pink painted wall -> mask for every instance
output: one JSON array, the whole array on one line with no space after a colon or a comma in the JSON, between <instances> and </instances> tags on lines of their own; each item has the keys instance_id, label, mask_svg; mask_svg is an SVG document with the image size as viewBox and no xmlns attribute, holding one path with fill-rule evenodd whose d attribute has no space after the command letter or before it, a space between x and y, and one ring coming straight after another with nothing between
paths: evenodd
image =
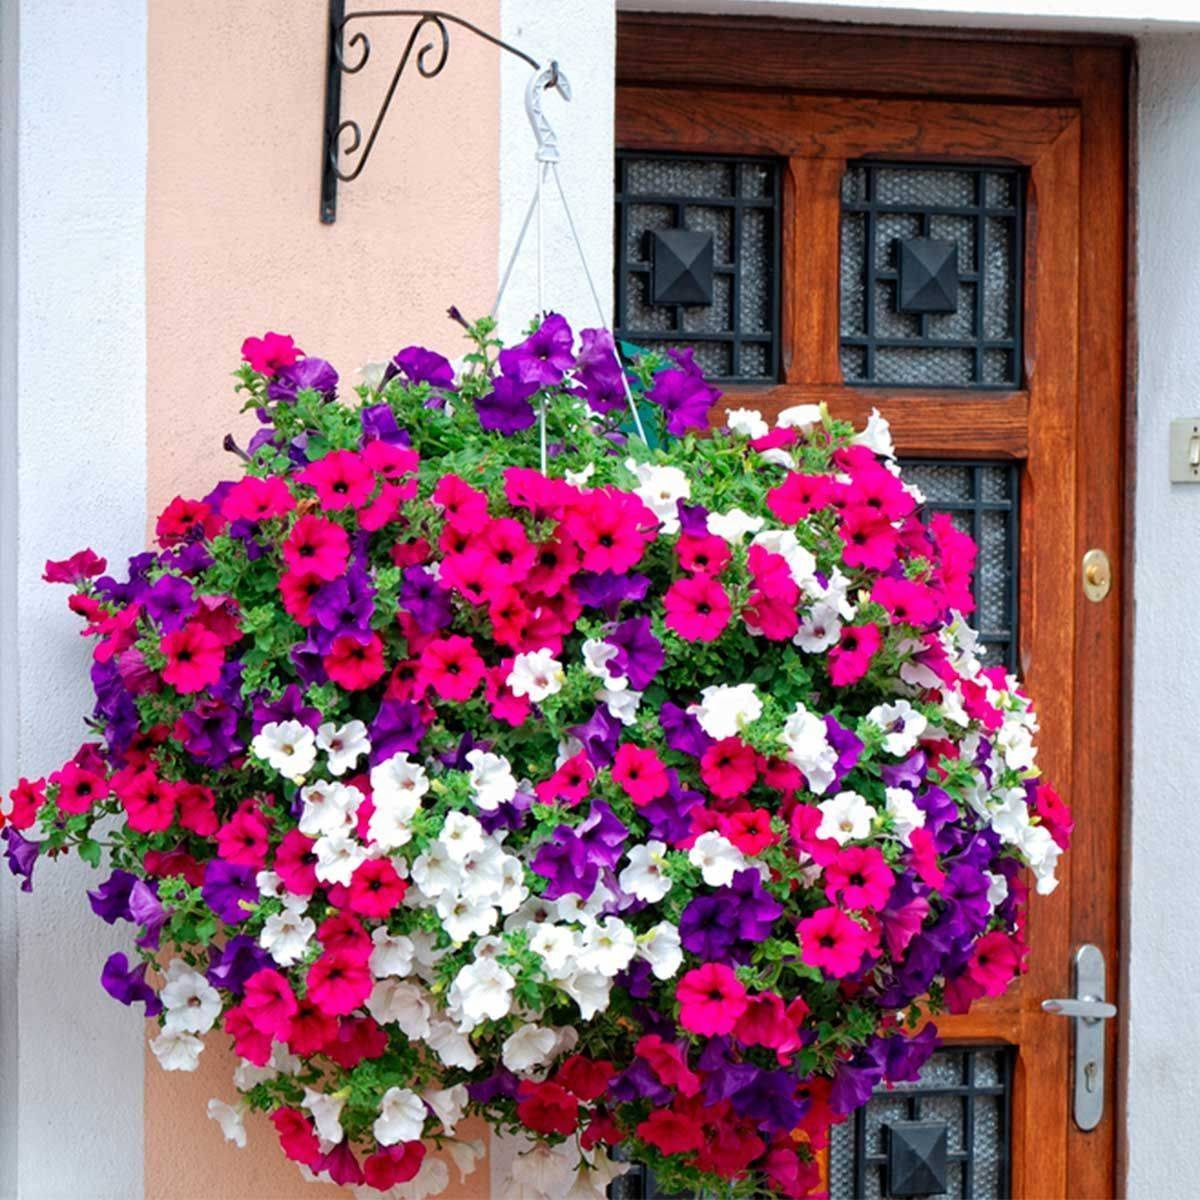
<instances>
[{"instance_id":1,"label":"pink painted wall","mask_svg":"<svg viewBox=\"0 0 1200 1200\"><path fill-rule=\"evenodd\" d=\"M149 0L149 90L147 233L148 345L148 499L151 518L176 494L199 495L237 466L220 445L227 431L244 443L255 427L252 416L239 416L230 381L243 337L270 329L291 332L306 351L332 360L350 389L359 367L417 341L455 357L463 345L444 312L451 303L474 315L490 308L497 282L499 72L495 49L465 34L453 35L449 64L436 80L405 77L363 177L340 188L338 221L331 227L317 221L328 2L316 0ZM272 1200L340 1194L305 1183L280 1153L266 1121L249 1121L250 1147L242 1152L227 1144L204 1113L209 1097L233 1100L233 1059L214 1034L196 1075L164 1074L150 1058L146 1069L145 1194L151 1200ZM373 61L345 83L342 112L369 125L412 23L396 20L372 25ZM456 12L490 30L498 29L498 0L460 0ZM487 1161L465 1187L452 1182L449 1195L487 1196ZM355 8L386 7L368 0Z\"/></svg>"}]
</instances>

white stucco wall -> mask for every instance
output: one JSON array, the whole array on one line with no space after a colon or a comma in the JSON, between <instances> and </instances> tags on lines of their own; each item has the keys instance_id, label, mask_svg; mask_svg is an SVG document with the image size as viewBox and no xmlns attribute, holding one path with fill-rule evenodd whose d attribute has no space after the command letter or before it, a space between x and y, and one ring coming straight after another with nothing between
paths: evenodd
<instances>
[{"instance_id":1,"label":"white stucco wall","mask_svg":"<svg viewBox=\"0 0 1200 1200\"><path fill-rule=\"evenodd\" d=\"M1195 1114L1200 1102L1200 1081L1191 1066L1200 1033L1200 911L1196 903L1196 771L1193 751L1200 726L1200 636L1195 598L1200 585L1200 486L1168 483L1168 426L1171 418L1200 416L1200 345L1195 326L1200 307L1200 188L1195 169L1196 146L1200 145L1200 36L1146 38L1140 45L1138 145L1138 366L1136 452L1134 677L1130 867L1128 1140L1130 1197L1165 1200L1194 1193L1194 1182L1181 1157L1195 1142Z\"/></svg>"},{"instance_id":2,"label":"white stucco wall","mask_svg":"<svg viewBox=\"0 0 1200 1200\"><path fill-rule=\"evenodd\" d=\"M92 542L119 555L142 547L145 521L145 313L144 309L145 5L127 0L3 0L3 254L0 268L3 477L4 569L0 778L43 774L61 763L84 738L80 717L88 709L88 644L78 637L79 622L66 611L67 590L40 584L41 563ZM129 1199L142 1193L142 1022L107 998L98 984L102 963L116 942L91 914L82 888L97 882L85 866L39 863L33 898L0 886L0 1059L0 1195L27 1200Z\"/></svg>"}]
</instances>

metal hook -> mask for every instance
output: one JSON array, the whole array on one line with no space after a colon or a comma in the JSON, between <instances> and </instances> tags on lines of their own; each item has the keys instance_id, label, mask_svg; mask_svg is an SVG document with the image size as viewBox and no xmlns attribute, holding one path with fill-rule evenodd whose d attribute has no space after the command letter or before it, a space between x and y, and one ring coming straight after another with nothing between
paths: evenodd
<instances>
[{"instance_id":1,"label":"metal hook","mask_svg":"<svg viewBox=\"0 0 1200 1200\"><path fill-rule=\"evenodd\" d=\"M571 88L565 74L560 70L556 61L552 61L549 65L536 71L527 84L525 100L526 111L537 142L536 160L540 163L554 163L559 161L560 156L557 143L557 137L544 114L542 105L544 93L552 89L557 90L564 100L571 100Z\"/></svg>"}]
</instances>

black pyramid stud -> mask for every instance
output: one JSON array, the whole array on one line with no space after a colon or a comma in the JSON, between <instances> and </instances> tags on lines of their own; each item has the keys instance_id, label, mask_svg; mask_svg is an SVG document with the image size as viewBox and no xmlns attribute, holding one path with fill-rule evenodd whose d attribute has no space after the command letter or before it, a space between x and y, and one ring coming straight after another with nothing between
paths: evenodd
<instances>
[{"instance_id":1,"label":"black pyramid stud","mask_svg":"<svg viewBox=\"0 0 1200 1200\"><path fill-rule=\"evenodd\" d=\"M897 306L899 311L921 313L953 313L958 305L958 291L957 242L928 238L899 239L899 281Z\"/></svg>"},{"instance_id":2,"label":"black pyramid stud","mask_svg":"<svg viewBox=\"0 0 1200 1200\"><path fill-rule=\"evenodd\" d=\"M944 1195L947 1187L947 1162L948 1132L946 1122L888 1122L885 1127L887 1131L887 1193L894 1197L930 1197Z\"/></svg>"},{"instance_id":3,"label":"black pyramid stud","mask_svg":"<svg viewBox=\"0 0 1200 1200\"><path fill-rule=\"evenodd\" d=\"M709 305L713 300L713 237L711 233L679 229L653 231L652 238L653 273L652 300L655 304Z\"/></svg>"}]
</instances>

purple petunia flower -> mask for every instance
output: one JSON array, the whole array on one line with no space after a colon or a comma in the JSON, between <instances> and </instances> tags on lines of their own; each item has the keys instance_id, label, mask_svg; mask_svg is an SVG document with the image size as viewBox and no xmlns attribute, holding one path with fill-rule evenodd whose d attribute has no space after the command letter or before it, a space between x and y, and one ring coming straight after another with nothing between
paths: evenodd
<instances>
[{"instance_id":1,"label":"purple petunia flower","mask_svg":"<svg viewBox=\"0 0 1200 1200\"><path fill-rule=\"evenodd\" d=\"M117 920L130 920L130 893L139 879L131 873L120 869L115 869L106 881L93 890L87 892L89 902L94 913L107 923L113 925Z\"/></svg>"},{"instance_id":2,"label":"purple petunia flower","mask_svg":"<svg viewBox=\"0 0 1200 1200\"><path fill-rule=\"evenodd\" d=\"M299 392L305 390L313 390L322 394L329 401L335 397L339 378L338 374L331 364L320 358L308 356L280 369L268 385L268 397L273 400L288 403L294 402Z\"/></svg>"},{"instance_id":3,"label":"purple petunia flower","mask_svg":"<svg viewBox=\"0 0 1200 1200\"><path fill-rule=\"evenodd\" d=\"M826 727L828 744L837 752L837 760L834 766L834 779L828 790L833 791L856 764L863 750L863 744L858 737L830 716L826 715L824 719Z\"/></svg>"},{"instance_id":4,"label":"purple petunia flower","mask_svg":"<svg viewBox=\"0 0 1200 1200\"><path fill-rule=\"evenodd\" d=\"M420 566L411 566L404 569L402 582L398 598L399 606L409 612L420 631L428 633L433 632L449 624L453 614L450 592L440 584L432 573Z\"/></svg>"},{"instance_id":5,"label":"purple petunia flower","mask_svg":"<svg viewBox=\"0 0 1200 1200\"><path fill-rule=\"evenodd\" d=\"M440 354L419 346L409 346L395 354L384 373L383 384L400 375L408 384L428 384L436 388L453 390L454 372L451 363Z\"/></svg>"},{"instance_id":6,"label":"purple petunia flower","mask_svg":"<svg viewBox=\"0 0 1200 1200\"><path fill-rule=\"evenodd\" d=\"M259 946L254 938L244 934L239 934L230 939L221 947L209 946L210 964L205 976L213 986L241 996L246 980L260 969L274 966L274 962L268 953Z\"/></svg>"},{"instance_id":7,"label":"purple petunia flower","mask_svg":"<svg viewBox=\"0 0 1200 1200\"><path fill-rule=\"evenodd\" d=\"M377 765L388 760L399 752L416 753L425 734L426 726L422 720L420 707L414 703L384 699L381 704L377 714L369 729L371 748L370 760L372 765Z\"/></svg>"},{"instance_id":8,"label":"purple petunia flower","mask_svg":"<svg viewBox=\"0 0 1200 1200\"><path fill-rule=\"evenodd\" d=\"M808 1109L810 1102L796 1098L797 1080L791 1073L780 1070L762 1070L755 1068L753 1077L729 1097L734 1110L740 1115L756 1122L760 1130L772 1133L790 1131L799 1125Z\"/></svg>"},{"instance_id":9,"label":"purple petunia flower","mask_svg":"<svg viewBox=\"0 0 1200 1200\"><path fill-rule=\"evenodd\" d=\"M708 535L707 520L710 511L701 504L689 504L681 500L677 500L676 505L680 522L681 534L685 536L704 537Z\"/></svg>"},{"instance_id":10,"label":"purple petunia flower","mask_svg":"<svg viewBox=\"0 0 1200 1200\"><path fill-rule=\"evenodd\" d=\"M663 729L667 746L674 751L699 758L710 748L714 741L709 735L704 732L696 716L670 701L665 701L660 709L659 720Z\"/></svg>"},{"instance_id":11,"label":"purple petunia flower","mask_svg":"<svg viewBox=\"0 0 1200 1200\"><path fill-rule=\"evenodd\" d=\"M609 805L597 800L592 803L589 815L577 828L576 832L584 847L588 861L610 870L615 868L629 834L628 828L618 819Z\"/></svg>"},{"instance_id":12,"label":"purple petunia flower","mask_svg":"<svg viewBox=\"0 0 1200 1200\"><path fill-rule=\"evenodd\" d=\"M10 870L15 877L22 878L21 891L32 892L32 875L39 852L39 843L25 838L12 827L5 827L0 834L6 844L4 853Z\"/></svg>"},{"instance_id":13,"label":"purple petunia flower","mask_svg":"<svg viewBox=\"0 0 1200 1200\"><path fill-rule=\"evenodd\" d=\"M744 941L761 942L770 936L773 926L783 912L781 904L763 888L760 874L756 869L737 871L729 885L719 889L715 895L731 914L738 938Z\"/></svg>"},{"instance_id":14,"label":"purple petunia flower","mask_svg":"<svg viewBox=\"0 0 1200 1200\"><path fill-rule=\"evenodd\" d=\"M674 1092L659 1080L650 1065L645 1059L637 1058L629 1067L618 1075L611 1083L608 1090L609 1096L618 1101L628 1102L640 1099L648 1100L652 1106L661 1106L670 1102Z\"/></svg>"},{"instance_id":15,"label":"purple petunia flower","mask_svg":"<svg viewBox=\"0 0 1200 1200\"><path fill-rule=\"evenodd\" d=\"M715 893L694 897L684 909L679 921L680 940L684 949L705 961L722 961L730 955L738 938L736 915Z\"/></svg>"},{"instance_id":16,"label":"purple petunia flower","mask_svg":"<svg viewBox=\"0 0 1200 1200\"><path fill-rule=\"evenodd\" d=\"M259 693L254 700L252 725L255 733L259 733L265 724L294 720L306 725L315 732L321 722L321 715L318 710L306 704L301 688L295 684L289 684L277 700L271 701L267 699L265 693Z\"/></svg>"},{"instance_id":17,"label":"purple petunia flower","mask_svg":"<svg viewBox=\"0 0 1200 1200\"><path fill-rule=\"evenodd\" d=\"M102 970L101 979L102 986L114 998L126 1006L141 1002L145 1004L145 1016L149 1018L158 1015L162 1010L162 1003L154 989L146 980L147 963L142 962L131 969L124 953L117 952L109 956Z\"/></svg>"},{"instance_id":18,"label":"purple petunia flower","mask_svg":"<svg viewBox=\"0 0 1200 1200\"><path fill-rule=\"evenodd\" d=\"M231 864L214 858L207 863L201 892L206 904L227 924L234 925L245 921L250 914L246 905L255 906L259 899L255 868Z\"/></svg>"},{"instance_id":19,"label":"purple petunia flower","mask_svg":"<svg viewBox=\"0 0 1200 1200\"><path fill-rule=\"evenodd\" d=\"M623 369L620 364L612 334L608 329L594 328L580 331L581 349L575 363L575 380L591 411L602 414L612 412L625 406L627 398L623 381Z\"/></svg>"},{"instance_id":20,"label":"purple petunia flower","mask_svg":"<svg viewBox=\"0 0 1200 1200\"><path fill-rule=\"evenodd\" d=\"M701 375L676 368L669 368L658 372L651 387L646 393L646 398L661 407L665 415L667 432L676 437L682 436L690 429L704 429L708 427L709 412L721 394L706 383Z\"/></svg>"},{"instance_id":21,"label":"purple petunia flower","mask_svg":"<svg viewBox=\"0 0 1200 1200\"><path fill-rule=\"evenodd\" d=\"M624 675L633 689L640 692L647 688L663 665L665 655L662 644L653 632L649 618L643 616L629 619L618 624L604 639L607 644L616 647L618 652L609 665L610 673Z\"/></svg>"},{"instance_id":22,"label":"purple petunia flower","mask_svg":"<svg viewBox=\"0 0 1200 1200\"><path fill-rule=\"evenodd\" d=\"M221 766L244 747L237 734L239 715L235 709L215 698L202 698L193 709L180 717L185 733L183 740L186 751L198 761L209 766Z\"/></svg>"},{"instance_id":23,"label":"purple petunia flower","mask_svg":"<svg viewBox=\"0 0 1200 1200\"><path fill-rule=\"evenodd\" d=\"M618 574L607 570L601 573L581 572L574 577L572 584L579 600L587 607L598 608L610 619L615 618L620 605L623 601L638 601L644 598L649 588L650 581L648 577L636 572Z\"/></svg>"},{"instance_id":24,"label":"purple petunia flower","mask_svg":"<svg viewBox=\"0 0 1200 1200\"><path fill-rule=\"evenodd\" d=\"M599 867L590 859L587 846L569 826L559 825L551 841L540 846L532 863L532 870L549 882L542 893L543 899L554 900L571 893L587 898L592 894L599 876Z\"/></svg>"},{"instance_id":25,"label":"purple petunia flower","mask_svg":"<svg viewBox=\"0 0 1200 1200\"><path fill-rule=\"evenodd\" d=\"M536 418L535 410L529 399L538 388L507 375L501 375L495 380L491 392L474 400L476 411L482 429L508 436L532 426Z\"/></svg>"},{"instance_id":26,"label":"purple petunia flower","mask_svg":"<svg viewBox=\"0 0 1200 1200\"><path fill-rule=\"evenodd\" d=\"M558 314L550 313L539 326L523 343L501 351L499 361L501 372L537 389L558 384L574 362L572 348L573 334L565 318Z\"/></svg>"},{"instance_id":27,"label":"purple petunia flower","mask_svg":"<svg viewBox=\"0 0 1200 1200\"><path fill-rule=\"evenodd\" d=\"M924 751L916 750L901 763L884 765L881 770L881 775L886 786L914 789L918 788L924 780L927 769L927 759Z\"/></svg>"},{"instance_id":28,"label":"purple petunia flower","mask_svg":"<svg viewBox=\"0 0 1200 1200\"><path fill-rule=\"evenodd\" d=\"M411 439L407 432L399 427L394 413L388 404L382 403L364 408L361 412L361 423L363 434L363 442L380 441L394 445L411 446Z\"/></svg>"},{"instance_id":29,"label":"purple petunia flower","mask_svg":"<svg viewBox=\"0 0 1200 1200\"><path fill-rule=\"evenodd\" d=\"M178 630L195 611L197 606L193 585L186 580L176 576L163 575L146 592L142 600L145 612L166 632Z\"/></svg>"},{"instance_id":30,"label":"purple petunia flower","mask_svg":"<svg viewBox=\"0 0 1200 1200\"><path fill-rule=\"evenodd\" d=\"M581 742L590 762L597 767L609 765L614 759L623 727L618 719L611 714L605 705L598 705L587 722L567 731Z\"/></svg>"},{"instance_id":31,"label":"purple petunia flower","mask_svg":"<svg viewBox=\"0 0 1200 1200\"><path fill-rule=\"evenodd\" d=\"M876 1046L870 1044L850 1060L838 1066L828 1100L831 1110L840 1115L848 1114L866 1104L877 1084L882 1080L884 1072L882 1051Z\"/></svg>"},{"instance_id":32,"label":"purple petunia flower","mask_svg":"<svg viewBox=\"0 0 1200 1200\"><path fill-rule=\"evenodd\" d=\"M494 1074L483 1080L467 1084L467 1089L471 1100L477 1104L486 1105L501 1097L516 1100L520 1081L517 1076L504 1067L500 1067Z\"/></svg>"}]
</instances>

